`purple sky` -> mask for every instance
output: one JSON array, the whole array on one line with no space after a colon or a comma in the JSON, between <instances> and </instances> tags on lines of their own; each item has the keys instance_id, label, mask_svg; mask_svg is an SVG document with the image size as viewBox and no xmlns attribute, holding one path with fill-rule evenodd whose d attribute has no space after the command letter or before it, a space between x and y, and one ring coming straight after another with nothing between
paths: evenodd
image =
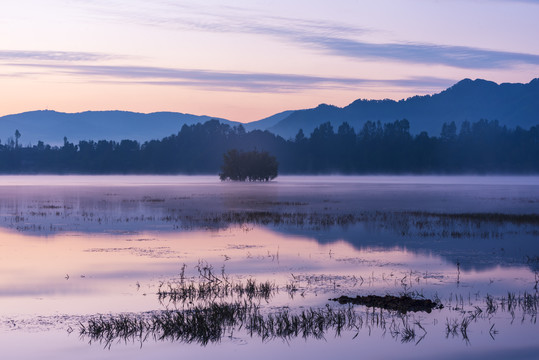
<instances>
[{"instance_id":1,"label":"purple sky","mask_svg":"<svg viewBox=\"0 0 539 360\"><path fill-rule=\"evenodd\" d=\"M172 111L217 116L244 122L257 120L284 110L313 107L322 102L343 106L358 98L399 99L418 94L436 93L464 78L482 78L499 82L528 82L539 75L539 1L469 0L354 1L350 0L197 1L87 0L3 0L0 4L0 75L4 90L0 99L0 115L40 109L50 109L70 112L117 109L143 112Z\"/></svg>"}]
</instances>

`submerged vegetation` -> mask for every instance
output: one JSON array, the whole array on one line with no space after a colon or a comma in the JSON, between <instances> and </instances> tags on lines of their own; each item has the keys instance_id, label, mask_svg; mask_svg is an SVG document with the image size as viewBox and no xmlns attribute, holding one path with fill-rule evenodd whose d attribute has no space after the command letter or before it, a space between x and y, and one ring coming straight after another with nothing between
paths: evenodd
<instances>
[{"instance_id":1,"label":"submerged vegetation","mask_svg":"<svg viewBox=\"0 0 539 360\"><path fill-rule=\"evenodd\" d=\"M252 210L250 211L226 211L215 215L209 214L200 218L201 223L232 224L286 225L323 227L336 226L345 226L359 223L380 222L390 229L394 225L405 224L412 232L414 228L418 230L435 229L442 233L456 226L474 224L478 225L492 223L492 224L539 225L539 214L514 214L492 213L445 213L423 212L416 211L412 212L383 212L379 211L371 212L349 213L304 212Z\"/></svg>"},{"instance_id":2,"label":"submerged vegetation","mask_svg":"<svg viewBox=\"0 0 539 360\"><path fill-rule=\"evenodd\" d=\"M538 292L518 294L510 292L499 298L488 295L478 303L469 302L467 310L463 297L451 294L444 304L437 296L434 301L406 292L399 296L380 296L372 295L352 297L342 296L328 300L337 302L342 305L333 306L329 304L319 308L308 307L269 306L270 298L277 293L279 288L273 281L259 282L250 278L244 282L236 281L222 269L220 274L215 274L212 266L202 260L195 266L199 275L194 278L185 277L186 265L182 266L178 279L166 285L162 283L158 288L157 295L160 303L183 305L179 308L139 313L93 316L79 324L79 333L82 339L110 348L114 343L143 343L147 341L164 341L199 344L203 346L242 334L251 338L256 337L264 341L279 339L288 341L295 338L312 339L324 339L328 336L349 336L354 339L362 334L370 336L373 331L379 331L382 336L386 334L403 343L412 342L418 344L437 326L436 316L433 324L429 325L424 317L416 317L415 312L419 311L429 314L435 309L447 318L441 330L446 338L460 337L465 343L470 343L470 327L481 321L489 327L487 333L493 340L499 333L492 319L499 312L508 313L513 320L520 315L520 322L536 323L539 304ZM297 285L293 282L285 287L291 298L298 289ZM324 281L323 276L319 278L305 277L307 283ZM299 282L301 277L292 275L294 281ZM268 306L263 306L260 302L263 298Z\"/></svg>"},{"instance_id":3,"label":"submerged vegetation","mask_svg":"<svg viewBox=\"0 0 539 360\"><path fill-rule=\"evenodd\" d=\"M421 342L432 328L408 311L424 311L429 313L434 309L441 311L445 308L440 299L433 300L412 298L410 294L398 296L368 296L352 298L344 296L332 300L348 305L333 307L328 304L321 308L262 307L258 301L261 297L268 300L275 287L268 282L257 286L255 281L248 280L247 285L231 286L232 282L224 272L219 277L213 274L212 267L205 263L199 263L199 282L185 279L183 266L179 282L181 286L164 290L161 285L157 294L160 300L182 301L183 309L155 311L137 314L99 315L80 323L79 332L81 338L91 342L97 342L109 348L116 342L127 342L166 341L199 344L203 346L221 341L238 333L268 341L274 339L291 340L295 338L314 339L324 339L327 335L340 336L348 334L355 339L364 329L369 336L373 330L378 330L401 342ZM465 342L469 342L469 327L480 320L489 323L488 335L494 339L498 332L494 323L490 324L493 315L500 311L509 313L514 320L518 313L523 323L526 319L535 325L537 318L539 298L537 293L514 294L509 292L506 297L496 299L488 294L482 302L482 306L470 303L471 310L465 310L463 299L451 296L446 303L448 312L459 317L447 317L443 329L446 338L461 337ZM235 291L248 296L242 300L227 302ZM366 309L357 308L353 305L365 305Z\"/></svg>"}]
</instances>

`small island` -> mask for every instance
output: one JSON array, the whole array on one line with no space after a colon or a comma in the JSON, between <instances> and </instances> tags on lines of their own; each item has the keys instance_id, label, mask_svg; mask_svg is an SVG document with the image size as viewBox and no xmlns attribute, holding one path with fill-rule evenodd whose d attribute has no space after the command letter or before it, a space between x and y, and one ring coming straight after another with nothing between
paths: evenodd
<instances>
[{"instance_id":1,"label":"small island","mask_svg":"<svg viewBox=\"0 0 539 360\"><path fill-rule=\"evenodd\" d=\"M230 180L233 181L270 181L277 177L278 173L278 163L275 157L266 152L260 152L256 150L246 152L235 149L230 150L223 156L224 160L219 176L222 181Z\"/></svg>"}]
</instances>

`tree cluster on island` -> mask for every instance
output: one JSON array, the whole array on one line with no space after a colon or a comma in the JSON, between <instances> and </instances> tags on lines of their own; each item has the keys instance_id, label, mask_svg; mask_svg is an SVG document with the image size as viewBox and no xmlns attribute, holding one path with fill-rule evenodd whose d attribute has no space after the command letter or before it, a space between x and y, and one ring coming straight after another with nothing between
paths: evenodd
<instances>
[{"instance_id":1,"label":"tree cluster on island","mask_svg":"<svg viewBox=\"0 0 539 360\"><path fill-rule=\"evenodd\" d=\"M162 139L149 141L142 144L132 140L114 141L81 141L74 145L65 138L62 146L50 146L40 141L37 145L20 146L25 133L16 132L16 142L13 138L5 144L0 144L0 173L22 174L47 173L116 174L218 174L223 161L223 155L231 149L247 152L256 149L273 155L278 163L280 174L325 174L330 173L353 174L392 174L412 173L420 174L439 173L451 174L474 173L539 173L539 124L527 130L519 127L512 129L502 126L496 121L482 120L472 123L465 121L459 127L453 122L444 124L440 136L430 136L425 132L415 135L411 134L408 120L397 120L391 123L367 122L358 132L347 123L341 124L336 131L329 122L319 126L307 137L300 129L294 139L286 140L267 131L254 130L247 133L242 126L231 126L212 120L202 124L184 125L178 133Z\"/></svg>"},{"instance_id":2,"label":"tree cluster on island","mask_svg":"<svg viewBox=\"0 0 539 360\"><path fill-rule=\"evenodd\" d=\"M276 158L267 152L258 152L257 150L245 152L234 149L230 150L223 156L224 160L219 176L222 181L228 180L237 181L270 181L277 177L278 173L278 164Z\"/></svg>"}]
</instances>

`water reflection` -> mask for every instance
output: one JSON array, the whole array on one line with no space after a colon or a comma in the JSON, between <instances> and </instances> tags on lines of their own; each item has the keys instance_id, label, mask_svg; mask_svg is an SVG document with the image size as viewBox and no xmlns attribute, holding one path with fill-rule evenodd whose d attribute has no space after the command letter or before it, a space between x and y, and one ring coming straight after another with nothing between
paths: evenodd
<instances>
[{"instance_id":1,"label":"water reflection","mask_svg":"<svg viewBox=\"0 0 539 360\"><path fill-rule=\"evenodd\" d=\"M334 308L328 305L324 308L302 310L294 312L287 309L274 311L265 314L259 305L251 300L249 301L229 303L213 302L204 307L194 306L184 310L167 311L139 314L127 314L95 317L80 325L79 330L81 337L91 342L97 342L109 348L116 343L143 343L147 341L168 341L186 343L196 343L205 346L209 343L217 343L236 332L252 338L257 337L264 341L273 340L289 340L299 337L306 339L324 339L329 335L337 337L351 335L353 339L374 328L388 334L394 339L403 343L414 342L417 346L428 334L427 328L432 331L437 326L422 325L422 321L426 322L426 317L372 307L360 312L352 306ZM489 295L482 301L477 301L473 306L473 310L467 310L463 301L453 309L461 312L455 317L447 318L443 327L446 338L459 338L470 345L469 329L474 326L485 329L485 324L491 325L487 333L493 341L500 332L490 320L496 315L508 312L513 321L518 317L521 323L536 324L539 298L537 294L526 293L517 295L509 293L507 298L502 298L499 302ZM440 319L441 311L436 316Z\"/></svg>"},{"instance_id":2,"label":"water reflection","mask_svg":"<svg viewBox=\"0 0 539 360\"><path fill-rule=\"evenodd\" d=\"M524 264L537 271L538 266L539 243L535 240L539 232L539 179L531 177L497 178L467 177L404 177L398 182L399 177L337 177L314 180L307 178L287 178L274 184L222 184L210 177L53 177L41 178L15 177L3 180L4 185L0 185L0 226L20 232L46 236L70 232L80 232L88 234L162 231L166 232L202 229L225 230L230 226L246 226L261 225L286 235L308 237L326 244L344 240L358 249L369 247L399 248L442 256L465 269L481 269L503 265Z\"/></svg>"},{"instance_id":3,"label":"water reflection","mask_svg":"<svg viewBox=\"0 0 539 360\"><path fill-rule=\"evenodd\" d=\"M532 178L493 178L484 183L474 178L449 179L385 178L287 178L274 184L223 184L208 178L150 177L46 177L40 185L33 179L4 179L0 187L0 322L6 354L31 337L27 330L60 333L51 344L86 351L85 340L112 347L111 359L119 340L131 359L148 357L147 348L162 354L177 353L177 347L165 345L171 341L196 358L217 356L221 351L238 352L238 344L245 344L243 358L253 358L263 346L271 346L271 352L289 354L292 350L280 340L293 344L297 355L317 357L329 348L328 356L345 355L356 350L359 343L371 357L403 356L401 346L420 346L423 356L432 356L442 349L462 357L463 348L477 347L464 355L478 355L477 351L506 350L511 343L537 351L536 334L539 235L539 183ZM438 299L445 307L430 313L405 314L360 306L339 305L327 300L344 295L351 296L371 294ZM83 343L76 336L66 339L66 328L83 335ZM205 350L195 350L184 343L206 344ZM168 320L177 324L181 334L169 328ZM187 329L195 323L203 327L194 332ZM325 338L325 348L312 339ZM202 280L215 277L210 287ZM21 331L19 337L9 332L14 329ZM201 269L212 268L212 276ZM297 340L307 338L309 346ZM230 285L225 290L216 283Z\"/></svg>"}]
</instances>

